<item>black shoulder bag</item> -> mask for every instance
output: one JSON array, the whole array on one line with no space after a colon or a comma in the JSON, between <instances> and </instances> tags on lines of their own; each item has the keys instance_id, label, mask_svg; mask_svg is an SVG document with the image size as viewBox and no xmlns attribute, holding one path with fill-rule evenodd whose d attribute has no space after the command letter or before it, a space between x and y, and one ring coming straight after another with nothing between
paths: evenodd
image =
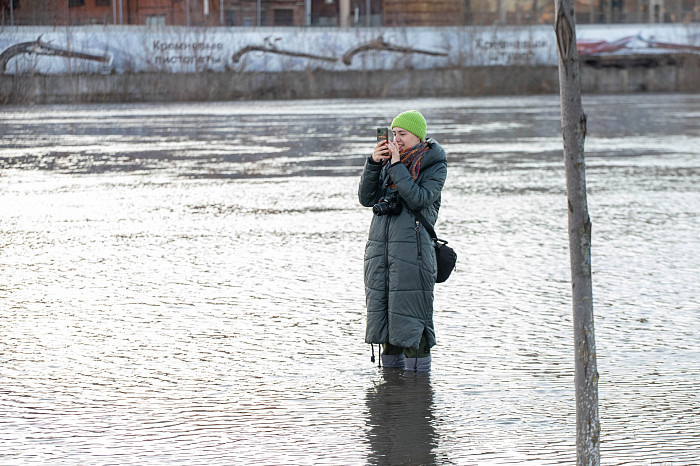
<instances>
[{"instance_id":1,"label":"black shoulder bag","mask_svg":"<svg viewBox=\"0 0 700 466\"><path fill-rule=\"evenodd\" d=\"M437 266L437 274L436 283L441 283L446 281L456 266L457 254L451 247L447 246L447 241L438 238L431 224L418 212L414 211L414 215L422 224L431 237L434 243Z\"/></svg>"}]
</instances>

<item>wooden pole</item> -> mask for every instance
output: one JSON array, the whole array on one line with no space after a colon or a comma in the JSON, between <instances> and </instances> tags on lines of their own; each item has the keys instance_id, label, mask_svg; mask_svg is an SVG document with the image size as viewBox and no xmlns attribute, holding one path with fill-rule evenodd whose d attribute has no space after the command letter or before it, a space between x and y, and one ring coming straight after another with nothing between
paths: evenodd
<instances>
[{"instance_id":1,"label":"wooden pole","mask_svg":"<svg viewBox=\"0 0 700 466\"><path fill-rule=\"evenodd\" d=\"M348 28L350 23L350 0L340 0L339 5L339 13L340 17L339 20L339 24L341 28Z\"/></svg>"},{"instance_id":2,"label":"wooden pole","mask_svg":"<svg viewBox=\"0 0 700 466\"><path fill-rule=\"evenodd\" d=\"M581 103L579 63L577 51L573 0L555 0L555 28L558 50L563 149L565 162L568 210L568 226L572 284L573 318L575 349L575 373L577 465L600 465L600 427L598 405L598 376L596 355L592 293L591 254L591 224L588 212L585 172L584 144L586 132L586 117Z\"/></svg>"}]
</instances>

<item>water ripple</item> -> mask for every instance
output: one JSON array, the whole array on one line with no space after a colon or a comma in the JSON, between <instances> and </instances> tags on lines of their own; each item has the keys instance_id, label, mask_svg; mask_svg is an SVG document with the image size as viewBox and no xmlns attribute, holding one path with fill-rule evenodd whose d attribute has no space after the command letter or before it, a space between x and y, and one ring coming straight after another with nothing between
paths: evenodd
<instances>
[{"instance_id":1,"label":"water ripple","mask_svg":"<svg viewBox=\"0 0 700 466\"><path fill-rule=\"evenodd\" d=\"M0 174L0 304L0 464L173 464L572 464L575 460L575 416L566 198L556 97L383 101L381 111L374 100L112 106L6 107L1 118ZM700 97L647 95L642 106L638 96L587 97L589 205L593 227L593 260L603 464L696 464L700 462L698 314L700 203L700 168L697 135ZM434 370L429 376L379 370L370 361L364 334L363 250L371 213L356 203L357 176L372 143L373 129L406 107L425 109L432 133L449 150L450 170L437 230L459 251L458 268L448 282L437 286Z\"/></svg>"}]
</instances>

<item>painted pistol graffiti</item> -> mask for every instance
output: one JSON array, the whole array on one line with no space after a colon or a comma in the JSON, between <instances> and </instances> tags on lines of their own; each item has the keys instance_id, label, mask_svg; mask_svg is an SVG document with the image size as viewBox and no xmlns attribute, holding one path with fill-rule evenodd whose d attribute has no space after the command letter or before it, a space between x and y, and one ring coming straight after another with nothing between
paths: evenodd
<instances>
[{"instance_id":1,"label":"painted pistol graffiti","mask_svg":"<svg viewBox=\"0 0 700 466\"><path fill-rule=\"evenodd\" d=\"M352 63L353 57L359 53L375 51L384 51L411 54L415 53L424 55L446 57L448 53L423 50L414 48L394 45L387 42L381 36L373 40L349 50L342 57L342 62L349 67ZM237 64L246 53L257 51L296 57L308 58L330 62L336 62L337 58L329 56L325 56L287 50L279 49L273 41L266 37L264 46L250 45L242 48L233 54L233 62ZM281 40L276 38L275 41Z\"/></svg>"},{"instance_id":2,"label":"painted pistol graffiti","mask_svg":"<svg viewBox=\"0 0 700 466\"><path fill-rule=\"evenodd\" d=\"M29 42L18 43L7 48L0 54L0 73L5 73L8 62L13 58L22 54L66 57L76 59L81 59L99 62L109 66L112 62L112 58L109 54L101 55L85 52L70 50L55 46L41 40L41 35L37 40Z\"/></svg>"},{"instance_id":3,"label":"painted pistol graffiti","mask_svg":"<svg viewBox=\"0 0 700 466\"><path fill-rule=\"evenodd\" d=\"M381 36L373 40L350 50L345 53L342 58L343 63L348 66L352 65L352 60L354 56L360 53L370 51L386 51L407 54L419 54L444 57L448 56L448 53L440 52L430 51L401 46L394 45L387 42Z\"/></svg>"},{"instance_id":4,"label":"painted pistol graffiti","mask_svg":"<svg viewBox=\"0 0 700 466\"><path fill-rule=\"evenodd\" d=\"M233 54L232 59L234 63L238 63L246 53L257 51L302 58L306 58L333 62L337 61L338 58L292 51L279 49L273 41L271 41L269 37L264 38L265 45L263 46L249 45L242 48ZM276 38L275 41L281 40L281 38Z\"/></svg>"}]
</instances>

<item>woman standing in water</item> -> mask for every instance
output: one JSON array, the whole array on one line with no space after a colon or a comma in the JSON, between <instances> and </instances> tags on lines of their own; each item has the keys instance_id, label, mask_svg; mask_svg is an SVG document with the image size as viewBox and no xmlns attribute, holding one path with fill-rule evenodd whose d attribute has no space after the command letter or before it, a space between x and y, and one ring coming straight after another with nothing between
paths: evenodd
<instances>
[{"instance_id":1,"label":"woman standing in water","mask_svg":"<svg viewBox=\"0 0 700 466\"><path fill-rule=\"evenodd\" d=\"M364 268L367 314L366 343L383 345L381 364L388 368L406 368L417 371L429 371L431 366L430 350L436 343L433 321L433 292L436 276L436 262L433 241L414 213L419 211L427 221L434 225L437 219L441 201L441 192L447 176L447 162L444 150L434 139L427 138L427 124L422 114L414 110L399 114L392 122L393 141L381 141L377 143L372 154L365 163L359 186L359 200L363 206L372 207L374 212L365 251Z\"/></svg>"}]
</instances>

